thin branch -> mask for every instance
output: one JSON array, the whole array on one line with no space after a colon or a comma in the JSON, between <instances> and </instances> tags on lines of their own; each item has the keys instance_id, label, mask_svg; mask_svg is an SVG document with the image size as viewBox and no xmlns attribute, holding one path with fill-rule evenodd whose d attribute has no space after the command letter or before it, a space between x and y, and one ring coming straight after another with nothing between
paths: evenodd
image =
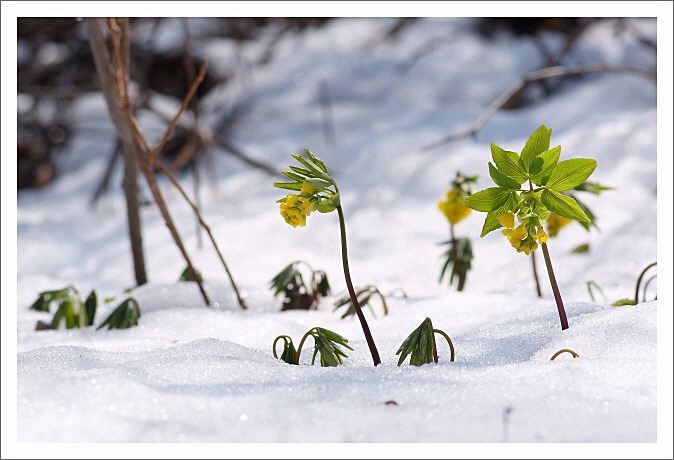
<instances>
[{"instance_id":1,"label":"thin branch","mask_svg":"<svg viewBox=\"0 0 674 460\"><path fill-rule=\"evenodd\" d=\"M656 83L657 79L657 73L648 70L605 63L598 63L571 68L561 66L547 67L527 74L520 80L497 98L480 114L468 130L451 135L423 146L421 150L431 150L451 142L457 141L468 137L475 138L485 123L492 115L518 97L531 83L549 78L565 76L576 76L590 73L605 72L627 73L647 78Z\"/></svg>"}]
</instances>

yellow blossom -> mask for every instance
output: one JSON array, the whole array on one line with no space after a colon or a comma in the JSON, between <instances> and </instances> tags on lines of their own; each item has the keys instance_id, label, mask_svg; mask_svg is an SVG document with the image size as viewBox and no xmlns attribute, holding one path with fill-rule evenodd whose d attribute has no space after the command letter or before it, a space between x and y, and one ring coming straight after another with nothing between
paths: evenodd
<instances>
[{"instance_id":1,"label":"yellow blossom","mask_svg":"<svg viewBox=\"0 0 674 460\"><path fill-rule=\"evenodd\" d=\"M447 192L447 201L439 201L438 205L439 209L443 212L451 224L454 225L466 217L471 211L471 209L464 205L457 196L456 190L452 189Z\"/></svg>"},{"instance_id":2,"label":"yellow blossom","mask_svg":"<svg viewBox=\"0 0 674 460\"><path fill-rule=\"evenodd\" d=\"M526 255L528 255L533 251L537 250L538 244L531 238L527 238L523 240L522 240L519 249L518 247L518 252L525 252Z\"/></svg>"},{"instance_id":3,"label":"yellow blossom","mask_svg":"<svg viewBox=\"0 0 674 460\"><path fill-rule=\"evenodd\" d=\"M507 211L507 212L499 214L497 218L499 222L503 227L512 228L514 227L514 215L511 211Z\"/></svg>"},{"instance_id":4,"label":"yellow blossom","mask_svg":"<svg viewBox=\"0 0 674 460\"><path fill-rule=\"evenodd\" d=\"M534 238L539 243L546 243L548 239L548 236L542 227L540 228L539 228Z\"/></svg>"},{"instance_id":5,"label":"yellow blossom","mask_svg":"<svg viewBox=\"0 0 674 460\"><path fill-rule=\"evenodd\" d=\"M509 228L502 230L502 234L507 237L513 247L519 251L523 239L529 235L523 225L519 225L518 227L514 228Z\"/></svg>"},{"instance_id":6,"label":"yellow blossom","mask_svg":"<svg viewBox=\"0 0 674 460\"><path fill-rule=\"evenodd\" d=\"M306 196L313 194L314 190L314 188L312 185L305 181L302 186L300 193L302 195L308 195Z\"/></svg>"},{"instance_id":7,"label":"yellow blossom","mask_svg":"<svg viewBox=\"0 0 674 460\"><path fill-rule=\"evenodd\" d=\"M285 221L294 227L306 225L306 217L311 213L311 205L309 200L305 200L298 195L292 194L288 194L285 202L280 203L280 212Z\"/></svg>"},{"instance_id":8,"label":"yellow blossom","mask_svg":"<svg viewBox=\"0 0 674 460\"><path fill-rule=\"evenodd\" d=\"M573 220L558 215L550 211L547 221L547 227L549 236L553 237L556 236L560 229L568 224Z\"/></svg>"}]
</instances>

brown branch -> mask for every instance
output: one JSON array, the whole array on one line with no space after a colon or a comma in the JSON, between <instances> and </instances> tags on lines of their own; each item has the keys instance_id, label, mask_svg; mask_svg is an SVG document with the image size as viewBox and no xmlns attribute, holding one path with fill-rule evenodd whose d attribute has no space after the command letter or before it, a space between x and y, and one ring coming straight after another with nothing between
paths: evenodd
<instances>
[{"instance_id":1,"label":"brown branch","mask_svg":"<svg viewBox=\"0 0 674 460\"><path fill-rule=\"evenodd\" d=\"M605 72L627 73L647 78L656 83L657 79L657 73L648 70L605 63L597 63L571 68L561 66L547 67L527 74L520 80L497 98L481 113L468 130L451 135L423 146L421 150L430 150L454 141L470 137L475 138L489 117L518 97L531 83L549 78L565 76L576 76L590 73Z\"/></svg>"}]
</instances>

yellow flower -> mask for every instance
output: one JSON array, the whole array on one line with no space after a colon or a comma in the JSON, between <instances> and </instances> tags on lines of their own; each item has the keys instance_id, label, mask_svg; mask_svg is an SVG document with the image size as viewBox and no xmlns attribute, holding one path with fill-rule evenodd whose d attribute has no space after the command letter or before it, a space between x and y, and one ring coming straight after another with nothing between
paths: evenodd
<instances>
[{"instance_id":1,"label":"yellow flower","mask_svg":"<svg viewBox=\"0 0 674 460\"><path fill-rule=\"evenodd\" d=\"M305 181L302 186L300 193L302 195L312 195L314 191L314 187L312 185Z\"/></svg>"},{"instance_id":2,"label":"yellow flower","mask_svg":"<svg viewBox=\"0 0 674 460\"><path fill-rule=\"evenodd\" d=\"M294 227L306 225L306 217L311 213L311 205L309 200L304 200L298 195L292 194L288 194L285 202L280 203L280 213L287 223Z\"/></svg>"},{"instance_id":3,"label":"yellow flower","mask_svg":"<svg viewBox=\"0 0 674 460\"><path fill-rule=\"evenodd\" d=\"M547 221L548 232L550 237L556 236L560 229L568 224L573 220L565 218L554 213L550 211Z\"/></svg>"},{"instance_id":4,"label":"yellow flower","mask_svg":"<svg viewBox=\"0 0 674 460\"><path fill-rule=\"evenodd\" d=\"M518 248L518 252L525 252L526 255L528 255L533 251L537 250L538 245L533 239L529 237L521 241L520 247Z\"/></svg>"},{"instance_id":5,"label":"yellow flower","mask_svg":"<svg viewBox=\"0 0 674 460\"><path fill-rule=\"evenodd\" d=\"M546 243L548 239L548 236L542 227L540 228L539 228L534 238L539 243Z\"/></svg>"},{"instance_id":6,"label":"yellow flower","mask_svg":"<svg viewBox=\"0 0 674 460\"><path fill-rule=\"evenodd\" d=\"M525 238L529 235L523 225L519 225L518 227L514 228L509 228L502 230L502 234L507 237L513 247L519 251L524 238Z\"/></svg>"},{"instance_id":7,"label":"yellow flower","mask_svg":"<svg viewBox=\"0 0 674 460\"><path fill-rule=\"evenodd\" d=\"M514 215L511 211L507 211L507 212L499 214L497 218L499 222L503 227L512 228L514 227Z\"/></svg>"},{"instance_id":8,"label":"yellow flower","mask_svg":"<svg viewBox=\"0 0 674 460\"><path fill-rule=\"evenodd\" d=\"M454 225L465 218L471 211L471 209L464 205L457 196L456 190L452 189L447 192L447 201L439 201L438 205L439 209L443 212L451 224Z\"/></svg>"}]
</instances>

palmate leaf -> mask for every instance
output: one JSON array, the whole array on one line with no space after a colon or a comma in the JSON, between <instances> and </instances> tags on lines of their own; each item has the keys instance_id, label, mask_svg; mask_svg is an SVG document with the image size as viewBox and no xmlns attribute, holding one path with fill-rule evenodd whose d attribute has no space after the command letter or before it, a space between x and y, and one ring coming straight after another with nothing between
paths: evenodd
<instances>
[{"instance_id":1,"label":"palmate leaf","mask_svg":"<svg viewBox=\"0 0 674 460\"><path fill-rule=\"evenodd\" d=\"M487 213L480 236L483 237L492 231L502 227L497 217L500 214L509 211L516 213L520 199L516 193L511 193L505 203L499 208Z\"/></svg>"},{"instance_id":2,"label":"palmate leaf","mask_svg":"<svg viewBox=\"0 0 674 460\"><path fill-rule=\"evenodd\" d=\"M557 163L558 163L561 152L561 145L546 151L535 158L535 160L540 160L540 169L536 171L532 171L531 180L536 186L545 185L552 171Z\"/></svg>"},{"instance_id":3,"label":"palmate leaf","mask_svg":"<svg viewBox=\"0 0 674 460\"><path fill-rule=\"evenodd\" d=\"M512 191L501 187L492 187L477 192L464 199L464 205L481 212L488 212L497 209L503 205L507 200Z\"/></svg>"},{"instance_id":4,"label":"palmate leaf","mask_svg":"<svg viewBox=\"0 0 674 460\"><path fill-rule=\"evenodd\" d=\"M563 217L581 222L590 222L590 220L574 199L553 190L545 189L541 195L541 201L549 210Z\"/></svg>"},{"instance_id":5,"label":"palmate leaf","mask_svg":"<svg viewBox=\"0 0 674 460\"><path fill-rule=\"evenodd\" d=\"M488 165L490 175L492 179L499 187L504 188L510 190L519 190L521 183L512 178L499 170L490 163Z\"/></svg>"},{"instance_id":6,"label":"palmate leaf","mask_svg":"<svg viewBox=\"0 0 674 460\"><path fill-rule=\"evenodd\" d=\"M547 128L545 125L541 125L528 139L521 153L520 158L526 171L530 171L531 162L535 157L548 150L550 141L551 133L552 130Z\"/></svg>"},{"instance_id":7,"label":"palmate leaf","mask_svg":"<svg viewBox=\"0 0 674 460\"><path fill-rule=\"evenodd\" d=\"M563 191L572 189L582 184L590 176L597 166L597 162L592 159L577 158L558 162L551 172L549 178L546 183L547 188L558 191Z\"/></svg>"},{"instance_id":8,"label":"palmate leaf","mask_svg":"<svg viewBox=\"0 0 674 460\"><path fill-rule=\"evenodd\" d=\"M292 154L293 158L294 158L308 168L308 170L312 173L312 177L319 178L328 181L332 180L331 176L323 170L324 166L322 167L314 163L312 160L297 154Z\"/></svg>"},{"instance_id":9,"label":"palmate leaf","mask_svg":"<svg viewBox=\"0 0 674 460\"><path fill-rule=\"evenodd\" d=\"M527 172L520 166L519 159L519 155L515 152L504 150L492 142L491 146L492 158L497 168L506 175L522 184L527 178Z\"/></svg>"}]
</instances>

